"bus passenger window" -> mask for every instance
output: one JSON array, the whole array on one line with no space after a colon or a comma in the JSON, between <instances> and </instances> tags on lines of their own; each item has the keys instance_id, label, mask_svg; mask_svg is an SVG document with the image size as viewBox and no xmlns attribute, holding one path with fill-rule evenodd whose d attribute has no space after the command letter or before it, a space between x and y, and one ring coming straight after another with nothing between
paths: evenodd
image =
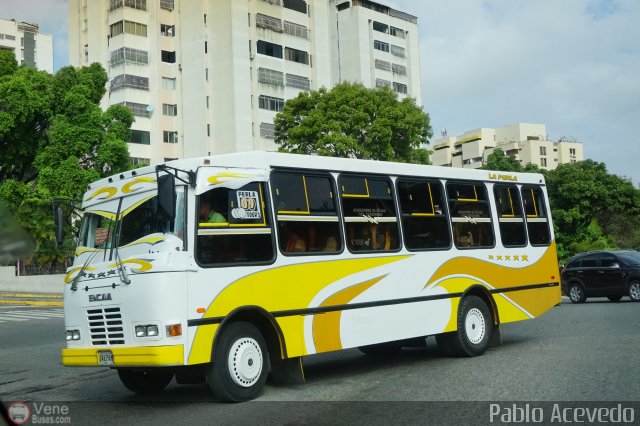
<instances>
[{"instance_id":1,"label":"bus passenger window","mask_svg":"<svg viewBox=\"0 0 640 426\"><path fill-rule=\"evenodd\" d=\"M399 179L397 186L400 203L402 224L405 246L410 250L424 250L448 248L451 244L448 221L445 210L445 202L442 185L437 181L427 181Z\"/></svg>"},{"instance_id":2,"label":"bus passenger window","mask_svg":"<svg viewBox=\"0 0 640 426\"><path fill-rule=\"evenodd\" d=\"M494 193L502 244L506 247L514 247L526 245L527 240L521 203L518 188L514 185L494 185Z\"/></svg>"},{"instance_id":3,"label":"bus passenger window","mask_svg":"<svg viewBox=\"0 0 640 426\"><path fill-rule=\"evenodd\" d=\"M341 175L339 179L339 186L347 235L347 246L351 252L397 251L400 247L399 231L395 205L390 181L386 179L355 176Z\"/></svg>"},{"instance_id":4,"label":"bus passenger window","mask_svg":"<svg viewBox=\"0 0 640 426\"><path fill-rule=\"evenodd\" d=\"M286 255L305 254L329 254L338 252L342 249L335 191L332 177L328 174L314 173L299 173L284 171L274 171L271 175L272 193L276 209L279 246L282 253Z\"/></svg>"},{"instance_id":5,"label":"bus passenger window","mask_svg":"<svg viewBox=\"0 0 640 426\"><path fill-rule=\"evenodd\" d=\"M268 263L274 259L272 232L268 218L268 210L264 195L264 183L252 182L238 189L220 188L213 189L200 195L197 206L199 214L198 234L196 251L198 262L204 266L211 266L220 265L231 266L244 263Z\"/></svg>"},{"instance_id":6,"label":"bus passenger window","mask_svg":"<svg viewBox=\"0 0 640 426\"><path fill-rule=\"evenodd\" d=\"M537 187L526 186L522 188L522 195L529 239L531 245L549 245L551 241L551 237L544 196L542 190Z\"/></svg>"},{"instance_id":7,"label":"bus passenger window","mask_svg":"<svg viewBox=\"0 0 640 426\"><path fill-rule=\"evenodd\" d=\"M453 230L454 242L457 248L482 248L493 247L494 243L494 235L489 204L487 198L486 188L483 184L463 183L450 183L447 184L447 191L449 202L449 208Z\"/></svg>"}]
</instances>

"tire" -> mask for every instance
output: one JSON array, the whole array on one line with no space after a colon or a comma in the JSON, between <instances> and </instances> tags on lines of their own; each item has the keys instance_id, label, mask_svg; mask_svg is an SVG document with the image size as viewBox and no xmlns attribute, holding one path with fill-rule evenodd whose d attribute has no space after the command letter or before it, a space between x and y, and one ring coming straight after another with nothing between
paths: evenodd
<instances>
[{"instance_id":1,"label":"tire","mask_svg":"<svg viewBox=\"0 0 640 426\"><path fill-rule=\"evenodd\" d=\"M400 352L403 345L403 341L391 341L382 343L369 345L358 347L359 350L363 353L370 356L377 356L394 355Z\"/></svg>"},{"instance_id":2,"label":"tire","mask_svg":"<svg viewBox=\"0 0 640 426\"><path fill-rule=\"evenodd\" d=\"M170 383L174 375L172 370L160 368L142 369L124 368L117 369L119 378L125 387L131 391L138 394L148 394L160 392Z\"/></svg>"},{"instance_id":3,"label":"tire","mask_svg":"<svg viewBox=\"0 0 640 426\"><path fill-rule=\"evenodd\" d=\"M223 401L234 402L242 402L256 398L262 391L267 378L269 367L269 356L264 338L255 326L247 322L238 321L230 324L225 328L216 347L214 360L207 374L207 381L214 394Z\"/></svg>"},{"instance_id":4,"label":"tire","mask_svg":"<svg viewBox=\"0 0 640 426\"><path fill-rule=\"evenodd\" d=\"M617 302L621 300L622 296L623 295L616 295L612 296L607 296L608 299L612 302Z\"/></svg>"},{"instance_id":5,"label":"tire","mask_svg":"<svg viewBox=\"0 0 640 426\"><path fill-rule=\"evenodd\" d=\"M569 289L568 293L570 301L573 303L583 303L586 299L584 290L580 284L574 282L569 285Z\"/></svg>"},{"instance_id":6,"label":"tire","mask_svg":"<svg viewBox=\"0 0 640 426\"><path fill-rule=\"evenodd\" d=\"M470 357L479 356L485 353L489 345L493 328L493 320L491 312L484 300L477 296L470 295L465 297L461 302L458 309L457 324L458 328L456 332L443 334L437 337L438 343L442 342L441 347L445 353L456 356L465 357Z\"/></svg>"},{"instance_id":7,"label":"tire","mask_svg":"<svg viewBox=\"0 0 640 426\"><path fill-rule=\"evenodd\" d=\"M635 302L639 302L640 300L640 281L637 280L633 280L629 285L629 291L628 291L630 299Z\"/></svg>"}]
</instances>

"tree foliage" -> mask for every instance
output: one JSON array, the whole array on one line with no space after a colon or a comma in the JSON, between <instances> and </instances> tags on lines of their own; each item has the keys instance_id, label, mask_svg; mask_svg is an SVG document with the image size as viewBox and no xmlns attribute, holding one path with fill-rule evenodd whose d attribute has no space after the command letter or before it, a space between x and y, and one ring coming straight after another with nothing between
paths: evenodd
<instances>
[{"instance_id":1,"label":"tree foliage","mask_svg":"<svg viewBox=\"0 0 640 426\"><path fill-rule=\"evenodd\" d=\"M429 118L415 103L415 99L407 98L399 101L396 94L387 88L369 89L362 85L344 82L329 90L322 88L318 91L302 92L297 97L286 101L283 110L275 116L275 141L283 152L329 156L406 162L427 164L429 159L427 150L423 147L432 135Z\"/></svg>"},{"instance_id":2,"label":"tree foliage","mask_svg":"<svg viewBox=\"0 0 640 426\"><path fill-rule=\"evenodd\" d=\"M55 197L79 199L89 183L102 177L131 168L126 142L129 137L133 116L125 106L112 106L106 111L100 110L99 103L104 94L107 74L100 64L94 64L84 68L63 67L54 75L26 67L0 66L0 198L5 201L22 226L29 232L36 242L36 255L43 259L51 259L64 255L57 253L53 241L53 227L50 201Z\"/></svg>"}]
</instances>

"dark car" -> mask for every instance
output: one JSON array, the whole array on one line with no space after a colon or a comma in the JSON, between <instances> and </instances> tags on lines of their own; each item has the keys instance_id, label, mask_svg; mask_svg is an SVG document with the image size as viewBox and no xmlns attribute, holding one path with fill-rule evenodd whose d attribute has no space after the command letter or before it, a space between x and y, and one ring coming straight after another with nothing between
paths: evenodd
<instances>
[{"instance_id":1,"label":"dark car","mask_svg":"<svg viewBox=\"0 0 640 426\"><path fill-rule=\"evenodd\" d=\"M623 251L598 251L579 254L570 259L561 273L562 290L564 294L568 296L573 303L583 303L587 297L606 297L612 301L619 301L623 296L628 295L632 301L640 301L640 252L629 250Z\"/></svg>"}]
</instances>

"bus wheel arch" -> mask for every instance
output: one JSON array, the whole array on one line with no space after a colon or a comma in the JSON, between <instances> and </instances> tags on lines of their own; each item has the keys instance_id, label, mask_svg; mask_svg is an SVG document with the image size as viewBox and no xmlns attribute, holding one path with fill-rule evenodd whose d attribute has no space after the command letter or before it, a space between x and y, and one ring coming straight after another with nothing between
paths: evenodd
<instances>
[{"instance_id":1,"label":"bus wheel arch","mask_svg":"<svg viewBox=\"0 0 640 426\"><path fill-rule=\"evenodd\" d=\"M498 308L493 296L491 294L486 287L479 285L474 285L466 290L461 297L461 302L466 296L474 295L482 299L487 305L490 308L494 326L499 326L500 322Z\"/></svg>"}]
</instances>

